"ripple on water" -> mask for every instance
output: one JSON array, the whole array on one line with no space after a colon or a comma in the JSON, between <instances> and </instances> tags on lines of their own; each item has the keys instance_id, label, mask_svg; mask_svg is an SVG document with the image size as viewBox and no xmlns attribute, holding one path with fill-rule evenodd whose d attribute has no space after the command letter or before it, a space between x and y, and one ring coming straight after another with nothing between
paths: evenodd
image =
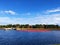
<instances>
[{"instance_id":1,"label":"ripple on water","mask_svg":"<svg viewBox=\"0 0 60 45\"><path fill-rule=\"evenodd\" d=\"M60 31L56 31L44 32L26 32L13 30L3 31L5 30L0 30L0 45L42 45L55 44L60 43Z\"/></svg>"}]
</instances>

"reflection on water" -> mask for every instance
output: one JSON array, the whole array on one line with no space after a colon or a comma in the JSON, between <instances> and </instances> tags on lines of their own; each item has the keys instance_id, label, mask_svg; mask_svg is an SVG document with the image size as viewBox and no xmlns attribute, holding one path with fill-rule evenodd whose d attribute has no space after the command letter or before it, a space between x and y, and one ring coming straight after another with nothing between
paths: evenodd
<instances>
[{"instance_id":1,"label":"reflection on water","mask_svg":"<svg viewBox=\"0 0 60 45\"><path fill-rule=\"evenodd\" d=\"M56 31L44 32L25 32L13 30L6 31L4 30L0 30L0 45L42 45L55 44L59 44L60 42L60 31Z\"/></svg>"}]
</instances>

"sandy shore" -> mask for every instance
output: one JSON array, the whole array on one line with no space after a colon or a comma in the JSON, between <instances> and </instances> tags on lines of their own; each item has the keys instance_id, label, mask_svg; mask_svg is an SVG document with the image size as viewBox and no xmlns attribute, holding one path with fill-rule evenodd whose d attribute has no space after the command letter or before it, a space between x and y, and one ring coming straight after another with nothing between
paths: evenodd
<instances>
[{"instance_id":1,"label":"sandy shore","mask_svg":"<svg viewBox=\"0 0 60 45\"><path fill-rule=\"evenodd\" d=\"M22 31L33 32L48 32L48 30L24 30Z\"/></svg>"},{"instance_id":2,"label":"sandy shore","mask_svg":"<svg viewBox=\"0 0 60 45\"><path fill-rule=\"evenodd\" d=\"M42 29L34 28L36 29L30 28L31 29L27 28L28 29L25 28L18 31L22 31L26 32L24 31L29 32L47 32L51 30L48 29Z\"/></svg>"}]
</instances>

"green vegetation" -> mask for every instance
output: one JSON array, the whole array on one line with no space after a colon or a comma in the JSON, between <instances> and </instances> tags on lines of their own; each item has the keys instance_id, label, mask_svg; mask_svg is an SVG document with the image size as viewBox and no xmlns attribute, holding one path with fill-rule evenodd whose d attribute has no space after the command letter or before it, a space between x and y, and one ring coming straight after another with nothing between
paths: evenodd
<instances>
[{"instance_id":1,"label":"green vegetation","mask_svg":"<svg viewBox=\"0 0 60 45\"><path fill-rule=\"evenodd\" d=\"M0 25L0 28L39 28L50 29L60 29L60 26L58 25L48 25L42 24L44 25L40 24L32 25L27 24L23 25L17 24L11 25L13 24L10 24L6 25Z\"/></svg>"}]
</instances>

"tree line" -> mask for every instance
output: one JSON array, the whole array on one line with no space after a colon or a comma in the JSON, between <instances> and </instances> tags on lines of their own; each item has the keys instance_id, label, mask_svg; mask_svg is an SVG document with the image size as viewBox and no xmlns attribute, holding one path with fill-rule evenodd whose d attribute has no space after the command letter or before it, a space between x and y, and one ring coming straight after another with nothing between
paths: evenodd
<instances>
[{"instance_id":1,"label":"tree line","mask_svg":"<svg viewBox=\"0 0 60 45\"><path fill-rule=\"evenodd\" d=\"M49 24L51 25L41 24L31 25L27 24L23 25L25 24L22 25L18 24L9 24L7 25L0 25L0 28L60 28L60 26L59 25Z\"/></svg>"}]
</instances>

